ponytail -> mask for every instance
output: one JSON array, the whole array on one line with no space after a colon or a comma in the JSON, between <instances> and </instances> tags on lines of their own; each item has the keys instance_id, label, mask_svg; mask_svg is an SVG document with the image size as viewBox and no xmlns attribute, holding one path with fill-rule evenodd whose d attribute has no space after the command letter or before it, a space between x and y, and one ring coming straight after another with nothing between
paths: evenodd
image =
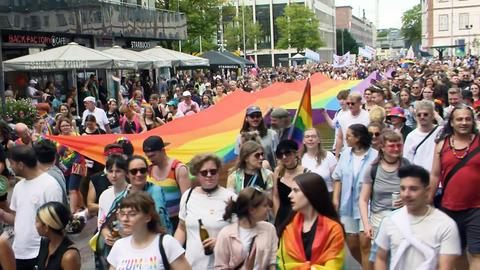
<instances>
[{"instance_id":1,"label":"ponytail","mask_svg":"<svg viewBox=\"0 0 480 270\"><path fill-rule=\"evenodd\" d=\"M223 220L226 221L231 221L232 217L233 214L237 214L236 211L237 210L236 201L235 201L231 198L230 198L227 203L225 210L225 212L223 216Z\"/></svg>"}]
</instances>

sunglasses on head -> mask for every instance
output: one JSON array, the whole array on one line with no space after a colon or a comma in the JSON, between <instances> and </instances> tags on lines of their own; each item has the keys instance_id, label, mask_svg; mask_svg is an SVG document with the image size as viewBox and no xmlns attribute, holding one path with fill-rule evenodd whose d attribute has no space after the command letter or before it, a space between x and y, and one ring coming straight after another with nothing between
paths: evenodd
<instances>
[{"instance_id":1,"label":"sunglasses on head","mask_svg":"<svg viewBox=\"0 0 480 270\"><path fill-rule=\"evenodd\" d=\"M203 170L199 171L199 174L203 177L213 176L217 175L218 171L218 169L210 169L208 170Z\"/></svg>"},{"instance_id":2,"label":"sunglasses on head","mask_svg":"<svg viewBox=\"0 0 480 270\"><path fill-rule=\"evenodd\" d=\"M262 118L262 114L260 113L254 113L247 115L251 118Z\"/></svg>"},{"instance_id":3,"label":"sunglasses on head","mask_svg":"<svg viewBox=\"0 0 480 270\"><path fill-rule=\"evenodd\" d=\"M282 151L276 154L276 156L278 159L282 159L282 158L290 156L293 152L294 151L289 150L285 150L287 151Z\"/></svg>"},{"instance_id":4,"label":"sunglasses on head","mask_svg":"<svg viewBox=\"0 0 480 270\"><path fill-rule=\"evenodd\" d=\"M260 159L260 157L264 157L264 153L262 152L258 152L260 153L255 153L254 156L256 159Z\"/></svg>"},{"instance_id":5,"label":"sunglasses on head","mask_svg":"<svg viewBox=\"0 0 480 270\"><path fill-rule=\"evenodd\" d=\"M249 186L251 187L255 190L254 191L251 196L249 200L250 201L252 201L254 199L255 195L257 192L262 194L266 191L263 188L257 185L252 185L254 186Z\"/></svg>"},{"instance_id":6,"label":"sunglasses on head","mask_svg":"<svg viewBox=\"0 0 480 270\"><path fill-rule=\"evenodd\" d=\"M147 172L147 168L145 167L141 168L137 168L131 169L129 170L130 174L135 175L137 175L139 171L141 175L145 174Z\"/></svg>"},{"instance_id":7,"label":"sunglasses on head","mask_svg":"<svg viewBox=\"0 0 480 270\"><path fill-rule=\"evenodd\" d=\"M375 137L379 137L380 136L380 132L369 132L370 136Z\"/></svg>"}]
</instances>

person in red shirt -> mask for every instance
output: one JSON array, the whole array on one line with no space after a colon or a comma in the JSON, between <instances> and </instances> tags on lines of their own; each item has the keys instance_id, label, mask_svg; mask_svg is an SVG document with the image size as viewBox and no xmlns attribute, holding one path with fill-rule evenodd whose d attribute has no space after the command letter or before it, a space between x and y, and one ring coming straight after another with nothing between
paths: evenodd
<instances>
[{"instance_id":1,"label":"person in red shirt","mask_svg":"<svg viewBox=\"0 0 480 270\"><path fill-rule=\"evenodd\" d=\"M480 137L477 130L475 119L475 114L473 109L463 104L458 104L453 108L447 123L437 139L431 175L431 180L432 190L430 194L430 200L433 200L438 186L441 185L443 189L443 196L440 202L440 208L452 218L457 224L461 239L462 249L466 248L471 255L469 262L465 253L456 263L456 269L480 269L480 195L480 185L477 183L480 178L480 154L477 154L465 163L447 182L446 177L453 168L472 151L480 146Z\"/></svg>"}]
</instances>

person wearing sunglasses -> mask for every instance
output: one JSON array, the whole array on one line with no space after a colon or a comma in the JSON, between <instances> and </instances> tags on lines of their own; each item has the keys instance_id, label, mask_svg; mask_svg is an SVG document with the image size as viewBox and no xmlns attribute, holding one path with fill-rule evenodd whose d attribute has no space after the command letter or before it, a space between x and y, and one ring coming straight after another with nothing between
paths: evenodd
<instances>
[{"instance_id":1,"label":"person wearing sunglasses","mask_svg":"<svg viewBox=\"0 0 480 270\"><path fill-rule=\"evenodd\" d=\"M206 251L213 251L216 244L216 238L220 230L230 223L223 220L226 205L230 198L235 198L236 196L233 192L219 185L221 162L220 158L215 154L199 154L193 157L190 163L190 169L191 173L196 179L198 186L193 187L183 193L180 203L179 222L177 229L175 233L175 238L179 241L181 245L186 245L186 254L187 260L192 264L192 269L205 270L214 268L214 255L205 255ZM209 238L202 241L199 231L200 220L208 233Z\"/></svg>"},{"instance_id":2,"label":"person wearing sunglasses","mask_svg":"<svg viewBox=\"0 0 480 270\"><path fill-rule=\"evenodd\" d=\"M241 139L241 134L244 132L258 131L261 143L263 147L265 155L265 158L274 169L276 162L275 163L274 153L279 141L278 133L271 129L267 129L261 112L260 107L254 105L247 108L245 117L243 125L237 138L235 147L234 152L237 157L240 153Z\"/></svg>"},{"instance_id":3,"label":"person wearing sunglasses","mask_svg":"<svg viewBox=\"0 0 480 270\"><path fill-rule=\"evenodd\" d=\"M280 242L277 254L277 269L285 270L300 269L325 269L338 270L343 269L345 251L344 246L345 238L342 226L339 220L338 215L328 195L328 190L324 180L317 173L308 173L299 175L294 178L291 191L288 196L291 202L294 212L280 229Z\"/></svg>"},{"instance_id":4,"label":"person wearing sunglasses","mask_svg":"<svg viewBox=\"0 0 480 270\"><path fill-rule=\"evenodd\" d=\"M342 152L332 176L334 186L333 203L339 215L345 231L347 245L352 255L357 262L361 263L364 269L369 269L368 257L370 250L370 239L362 232L364 231L361 220L358 204L363 177L369 164L374 161L378 154L377 150L373 149L371 145L372 138L368 132L368 130L363 124L353 124L347 130L347 143L348 147Z\"/></svg>"},{"instance_id":5,"label":"person wearing sunglasses","mask_svg":"<svg viewBox=\"0 0 480 270\"><path fill-rule=\"evenodd\" d=\"M379 138L382 131L385 127L385 126L384 122L376 121L371 121L367 127L369 135L372 137L371 146L373 149L378 150L380 146L379 143Z\"/></svg>"},{"instance_id":6,"label":"person wearing sunglasses","mask_svg":"<svg viewBox=\"0 0 480 270\"><path fill-rule=\"evenodd\" d=\"M284 140L279 143L276 152L276 156L278 161L278 165L275 169L274 174L274 183L272 192L273 202L273 212L275 216L275 225L278 229L282 223L286 220L291 211L291 204L288 195L290 192L294 177L307 171L307 169L301 165L299 157L297 156L298 146L296 142L292 140Z\"/></svg>"},{"instance_id":7,"label":"person wearing sunglasses","mask_svg":"<svg viewBox=\"0 0 480 270\"><path fill-rule=\"evenodd\" d=\"M404 202L399 198L395 198L395 194L399 194L400 190L400 179L398 175L399 168L403 166L410 165L409 161L403 157L403 140L401 134L391 129L384 129L380 137L380 149L378 152L378 157L368 167L364 175L359 199L358 203L362 222L365 234L369 239L374 239L383 218L394 210L403 206ZM376 247L372 246L372 254L376 252Z\"/></svg>"},{"instance_id":8,"label":"person wearing sunglasses","mask_svg":"<svg viewBox=\"0 0 480 270\"><path fill-rule=\"evenodd\" d=\"M217 243L215 247L215 269L265 269L274 270L276 262L276 254L278 243L275 227L266 221L270 206L268 194L263 191L263 189L257 186L250 186L240 191L236 200L231 199L228 201L223 219L227 221L232 221L233 214L237 217L237 221L223 228L219 233L217 237Z\"/></svg>"},{"instance_id":9,"label":"person wearing sunglasses","mask_svg":"<svg viewBox=\"0 0 480 270\"><path fill-rule=\"evenodd\" d=\"M273 174L270 170L263 168L264 152L263 147L258 143L254 141L248 141L243 143L240 149L240 154L237 162L233 170L228 177L226 187L237 194L242 190L250 186L258 186L265 190L271 191L273 184Z\"/></svg>"},{"instance_id":10,"label":"person wearing sunglasses","mask_svg":"<svg viewBox=\"0 0 480 270\"><path fill-rule=\"evenodd\" d=\"M404 109L403 109L399 107L393 107L387 115L386 118L387 122L391 124L392 129L393 129L397 132L398 132L403 135L402 136L403 140L405 140L407 136L412 130L413 129L405 124L405 123L407 119L406 118Z\"/></svg>"},{"instance_id":11,"label":"person wearing sunglasses","mask_svg":"<svg viewBox=\"0 0 480 270\"><path fill-rule=\"evenodd\" d=\"M434 109L434 105L433 101L424 100L416 102L415 115L417 122L417 128L408 134L405 140L403 151L405 158L410 161L410 163L421 166L428 171L431 171L433 160L435 145L435 139L442 129L441 127L434 124L434 117L435 113Z\"/></svg>"}]
</instances>

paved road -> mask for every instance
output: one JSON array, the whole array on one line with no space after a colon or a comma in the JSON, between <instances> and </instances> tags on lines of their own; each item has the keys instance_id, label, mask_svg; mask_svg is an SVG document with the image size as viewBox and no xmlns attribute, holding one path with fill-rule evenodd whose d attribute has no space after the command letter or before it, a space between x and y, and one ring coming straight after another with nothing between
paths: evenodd
<instances>
[{"instance_id":1,"label":"paved road","mask_svg":"<svg viewBox=\"0 0 480 270\"><path fill-rule=\"evenodd\" d=\"M81 257L81 261L82 265L81 269L90 270L94 270L95 268L94 260L92 251L89 246L89 240L93 235L95 230L96 224L96 218L92 218L87 221L87 223L85 227L80 234L73 235L69 235L70 239L75 242L75 244L80 251Z\"/></svg>"}]
</instances>

